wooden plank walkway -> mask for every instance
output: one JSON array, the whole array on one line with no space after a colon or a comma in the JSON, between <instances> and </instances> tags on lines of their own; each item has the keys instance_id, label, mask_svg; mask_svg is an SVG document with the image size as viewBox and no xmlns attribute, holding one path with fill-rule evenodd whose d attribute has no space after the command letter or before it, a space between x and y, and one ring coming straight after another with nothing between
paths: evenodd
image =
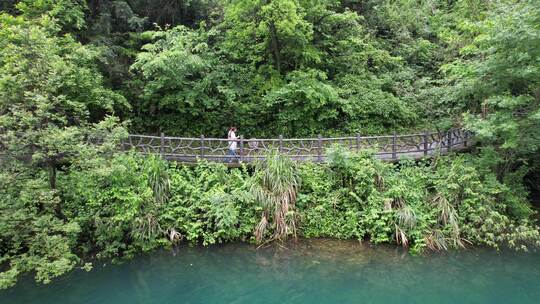
<instances>
[{"instance_id":1,"label":"wooden plank walkway","mask_svg":"<svg viewBox=\"0 0 540 304\"><path fill-rule=\"evenodd\" d=\"M429 156L467 149L472 144L472 132L460 129L452 129L445 132L428 132L402 135L364 136L359 135L346 137L324 138L320 136L316 138L300 138L288 139L280 137L275 139L246 139L242 137L238 140L237 157L227 156L229 144L229 140L225 138L207 138L203 136L197 138L160 136L138 135L129 135L128 139L122 143L122 149L135 151L144 154L160 154L164 159L186 163L192 163L200 159L205 159L209 161L227 163L232 161L248 163L263 159L272 149L297 161L326 162L326 150L335 145L341 145L353 151L368 149L375 151L375 157L385 161L394 161L404 158L418 159Z\"/></svg>"}]
</instances>

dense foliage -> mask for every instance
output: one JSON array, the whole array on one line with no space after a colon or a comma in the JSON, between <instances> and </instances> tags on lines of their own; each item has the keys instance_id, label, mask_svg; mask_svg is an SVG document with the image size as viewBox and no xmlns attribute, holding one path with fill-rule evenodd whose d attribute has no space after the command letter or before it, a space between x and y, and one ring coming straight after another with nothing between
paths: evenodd
<instances>
[{"instance_id":1,"label":"dense foliage","mask_svg":"<svg viewBox=\"0 0 540 304\"><path fill-rule=\"evenodd\" d=\"M47 20L56 27L55 35L68 34L94 49L94 62L98 65L106 85L126 97L131 107L117 108L116 116L132 120L131 130L144 133L164 132L173 135L193 135L222 136L229 125L237 125L245 136L299 136L320 134L382 133L398 129L446 127L468 123L479 129L475 115L485 115L487 110L532 113L537 110L538 64L538 1L494 0L427 1L407 0L274 0L268 1L178 0L91 0L85 1L63 0L13 1L2 3L1 9L26 21ZM462 113L470 111L474 121L463 120ZM502 126L498 136L512 133ZM497 114L484 123L494 125ZM4 18L3 25L13 24Z\"/></svg>"},{"instance_id":2,"label":"dense foliage","mask_svg":"<svg viewBox=\"0 0 540 304\"><path fill-rule=\"evenodd\" d=\"M415 253L479 245L527 250L540 245L539 229L534 222L536 212L529 202L529 190L540 191L540 2L532 0L264 0L38 0L10 0L0 2L0 288L12 286L21 274L33 272L37 281L46 282L77 267L89 270L93 259L119 260L153 248L186 242L205 245L238 240L261 243L293 236L347 238L403 245ZM476 148L471 154L389 164L374 160L368 152L355 154L337 147L328 151L328 164L297 164L275 153L254 167L229 169L222 165L202 162L190 167L120 151L118 147L128 132L223 136L228 126L236 124L244 137L311 136L317 134L385 133L393 130L467 128L476 134Z\"/></svg>"},{"instance_id":3,"label":"dense foliage","mask_svg":"<svg viewBox=\"0 0 540 304\"><path fill-rule=\"evenodd\" d=\"M12 171L1 174L2 183L16 185L3 189L0 198L0 230L2 237L2 261L7 268L1 273L0 280L3 287L12 285L20 273L36 270L36 280L46 282L76 267L89 268L93 258L123 259L139 252L184 241L206 245L237 240L261 242L289 236L351 238L379 243L394 243L409 247L414 252L464 247L469 244L496 247L505 246L523 250L540 245L540 234L532 219L533 211L528 203L525 189L518 183L500 183L492 171L482 169L476 157L463 156L443 158L431 163L415 164L409 161L394 165L380 162L365 153L359 155L337 149L328 153L332 160L328 165L305 164L298 167L286 159L275 156L252 173L247 168L229 169L220 164L201 163L192 167L168 163L156 157L144 158L140 156L120 153L111 158L94 155L94 159L79 162L58 176L58 189L51 190L45 178ZM523 178L514 174L513 179Z\"/></svg>"},{"instance_id":4,"label":"dense foliage","mask_svg":"<svg viewBox=\"0 0 540 304\"><path fill-rule=\"evenodd\" d=\"M427 249L438 250L463 247L467 244L486 245L497 248L504 244L517 249L526 249L528 245L539 245L540 233L531 221L533 212L526 198L526 192L518 183L513 186L498 182L493 172L483 169L475 157L461 156L440 159L430 163L418 163L404 161L396 166L375 161L367 154L355 155L338 149L330 152L331 161L328 167L317 165L306 165L300 168L303 185L297 204L300 210L302 233L308 237L367 238L376 243L391 242L411 247L414 252L421 252ZM515 175L511 178L521 178Z\"/></svg>"},{"instance_id":5,"label":"dense foliage","mask_svg":"<svg viewBox=\"0 0 540 304\"><path fill-rule=\"evenodd\" d=\"M359 15L329 1L294 1L288 0L258 1L233 1L224 8L223 21L215 27L202 23L192 29L182 25L163 31L146 32L151 41L136 58L132 70L142 77L143 89L142 99L137 107L150 114L141 122L144 129L160 129L168 133L195 134L203 133L220 135L227 125L236 124L247 133L255 136L281 134L296 136L326 132L380 132L388 128L410 127L415 116L411 107L385 88L401 60L378 46L376 40L365 31Z\"/></svg>"}]
</instances>

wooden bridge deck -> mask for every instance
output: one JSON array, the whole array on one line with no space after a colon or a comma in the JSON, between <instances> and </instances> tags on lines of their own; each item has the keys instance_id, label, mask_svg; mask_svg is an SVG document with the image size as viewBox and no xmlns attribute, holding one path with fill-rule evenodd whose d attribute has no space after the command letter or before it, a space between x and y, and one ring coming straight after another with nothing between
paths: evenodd
<instances>
[{"instance_id":1,"label":"wooden bridge deck","mask_svg":"<svg viewBox=\"0 0 540 304\"><path fill-rule=\"evenodd\" d=\"M320 136L316 138L305 138L287 139L280 137L276 139L245 139L241 137L237 141L237 156L233 157L227 156L229 144L229 140L224 138L196 138L160 136L138 135L129 135L128 139L122 143L122 149L135 151L144 154L160 154L164 159L188 163L193 163L200 159L216 162L241 162L248 163L263 159L268 152L274 150L297 161L326 162L325 151L335 145L340 145L354 151L369 149L375 152L375 157L385 161L395 161L402 158L418 159L436 154L444 154L449 152L462 150L471 145L472 135L469 131L458 129L452 129L445 132L428 132L402 135L364 136L359 135L346 137L324 138Z\"/></svg>"}]
</instances>

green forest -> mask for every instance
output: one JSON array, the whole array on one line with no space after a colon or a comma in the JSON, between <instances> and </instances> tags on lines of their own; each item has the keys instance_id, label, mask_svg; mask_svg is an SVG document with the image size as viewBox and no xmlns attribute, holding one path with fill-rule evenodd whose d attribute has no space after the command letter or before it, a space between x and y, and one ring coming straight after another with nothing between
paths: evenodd
<instances>
[{"instance_id":1,"label":"green forest","mask_svg":"<svg viewBox=\"0 0 540 304\"><path fill-rule=\"evenodd\" d=\"M0 288L12 287L22 274L29 273L44 284L76 268L91 270L93 262L100 259L118 262L146 251L179 244L204 245L236 241L262 244L294 238L339 238L401 245L414 254L476 246L535 251L540 245L537 209L540 193L540 1L529 0L74 0L5 0L0 2ZM118 149L129 133L225 138L231 125L246 137L286 137L368 135L460 128L473 132L476 146L469 151L415 161L406 158L395 164L374 159L372 150L356 152L337 146L325 151L328 163L297 163L278 153L270 153L265 161L236 168L204 161L191 166Z\"/></svg>"}]
</instances>

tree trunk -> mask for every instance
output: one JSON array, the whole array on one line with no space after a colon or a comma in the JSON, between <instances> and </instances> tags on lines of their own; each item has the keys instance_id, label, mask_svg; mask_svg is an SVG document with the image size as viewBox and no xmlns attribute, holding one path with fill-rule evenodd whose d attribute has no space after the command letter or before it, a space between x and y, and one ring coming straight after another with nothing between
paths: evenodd
<instances>
[{"instance_id":1,"label":"tree trunk","mask_svg":"<svg viewBox=\"0 0 540 304\"><path fill-rule=\"evenodd\" d=\"M53 162L49 164L49 181L51 189L56 189L56 166L55 162Z\"/></svg>"},{"instance_id":2,"label":"tree trunk","mask_svg":"<svg viewBox=\"0 0 540 304\"><path fill-rule=\"evenodd\" d=\"M279 41L277 36L277 32L274 21L270 21L269 26L270 33L271 39L271 50L274 61L275 68L279 72L277 73L281 73L281 65L280 50Z\"/></svg>"}]
</instances>

